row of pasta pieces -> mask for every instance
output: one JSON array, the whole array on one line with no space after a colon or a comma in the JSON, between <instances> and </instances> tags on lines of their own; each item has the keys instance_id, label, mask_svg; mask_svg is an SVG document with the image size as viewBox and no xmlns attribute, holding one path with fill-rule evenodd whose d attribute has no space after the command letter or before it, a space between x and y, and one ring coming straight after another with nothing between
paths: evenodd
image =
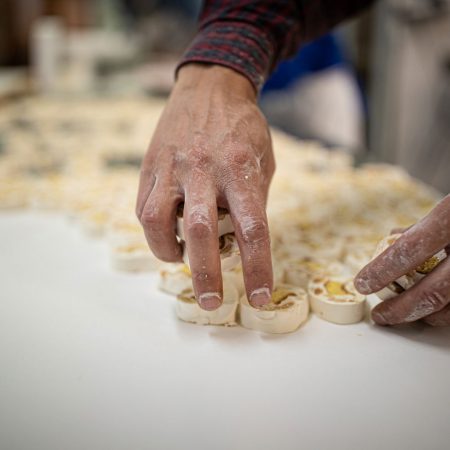
<instances>
[{"instance_id":1,"label":"row of pasta pieces","mask_svg":"<svg viewBox=\"0 0 450 450\"><path fill-rule=\"evenodd\" d=\"M270 303L262 308L258 309L249 304L245 291L241 267L223 273L223 303L219 308L213 311L203 310L196 301L189 267L184 264L168 266L160 272L159 288L163 291L176 297L175 309L178 318L186 322L202 325L213 325L234 326L238 324L246 328L267 333L288 333L296 330L307 321L310 310L324 320L338 324L351 324L364 320L366 309L366 299L354 289L352 277L317 275L310 279L306 289L292 284L284 283L276 283L272 295Z\"/></svg>"},{"instance_id":2,"label":"row of pasta pieces","mask_svg":"<svg viewBox=\"0 0 450 450\"><path fill-rule=\"evenodd\" d=\"M160 273L160 289L176 296L176 314L181 320L197 324L203 324L232 326L238 323L247 328L269 333L287 333L297 330L308 318L310 307L323 319L339 323L354 323L363 319L365 311L365 298L357 293L353 286L352 280L347 278L329 278L317 275L313 277L313 273L324 273L328 270L341 271L341 267L321 266L319 262L306 261L301 265L296 265L300 270L296 273L291 272L291 284L284 283L286 276L284 265L274 264L275 287L269 304L260 309L250 306L245 292L239 248L231 219L227 211L219 208L218 217L219 250L221 261L223 284L223 304L215 311L207 311L201 308L197 302L192 284L192 276L185 247L183 254L184 264L175 264ZM177 235L183 245L185 238L182 204L177 210Z\"/></svg>"},{"instance_id":3,"label":"row of pasta pieces","mask_svg":"<svg viewBox=\"0 0 450 450\"><path fill-rule=\"evenodd\" d=\"M196 324L233 326L237 324L249 329L269 333L288 333L296 330L307 321L310 309L320 318L336 324L352 324L363 320L368 309L366 298L357 292L353 283L353 277L343 275L342 266L338 263L320 266L316 262L310 261L295 272L275 271L275 287L269 304L259 309L253 307L249 304L245 291L241 265L223 274L223 305L214 311L203 310L197 303L192 285L192 279L189 267L185 264L175 264L161 271L159 289L176 297L176 313L179 319ZM448 256L446 250L441 250L413 270L391 283L376 294L381 301L388 300L412 287L438 266ZM379 243L374 256L378 256L389 248L401 235L397 234L386 237Z\"/></svg>"},{"instance_id":4,"label":"row of pasta pieces","mask_svg":"<svg viewBox=\"0 0 450 450\"><path fill-rule=\"evenodd\" d=\"M208 311L201 309L195 298L189 261L185 245L184 213L182 204L177 210L177 234L183 249L184 264L166 264L160 272L159 289L176 297L176 311L179 318L187 322L203 324L232 326L238 323L247 328L270 333L285 333L294 331L307 320L310 308L323 319L337 323L354 323L363 319L365 312L365 298L356 292L351 277L341 276L345 271L344 266L337 262L333 264L311 258L304 258L296 264L274 264L275 287L270 303L261 309L255 309L248 302L245 292L239 248L230 217L225 210L218 209L218 223L219 245L223 282L223 305L214 311ZM138 258L149 254L143 248L137 249L133 258L133 249L130 245L125 251L113 253L113 263L116 268L134 270L143 261ZM148 257L150 267L152 257Z\"/></svg>"}]
</instances>

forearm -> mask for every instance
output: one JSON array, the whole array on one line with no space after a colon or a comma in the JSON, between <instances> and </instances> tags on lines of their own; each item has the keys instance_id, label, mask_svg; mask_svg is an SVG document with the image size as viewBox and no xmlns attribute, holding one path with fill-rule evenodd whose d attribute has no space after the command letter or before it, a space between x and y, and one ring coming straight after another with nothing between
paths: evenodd
<instances>
[{"instance_id":1,"label":"forearm","mask_svg":"<svg viewBox=\"0 0 450 450\"><path fill-rule=\"evenodd\" d=\"M324 0L312 2L304 0L299 1L291 0L238 1L228 2L217 0L206 0L200 20L199 32L185 54L179 66L192 62L212 63L228 67L247 77L258 91L279 62L295 54L300 45L324 33L341 21L356 13L369 4L373 0Z\"/></svg>"},{"instance_id":2,"label":"forearm","mask_svg":"<svg viewBox=\"0 0 450 450\"><path fill-rule=\"evenodd\" d=\"M226 67L212 64L198 64L194 62L180 68L178 75L178 81L171 95L175 96L181 91L185 92L189 91L197 93L199 88L203 92L225 92L229 95L237 96L256 103L257 99L255 92L252 85L247 78Z\"/></svg>"}]
</instances>

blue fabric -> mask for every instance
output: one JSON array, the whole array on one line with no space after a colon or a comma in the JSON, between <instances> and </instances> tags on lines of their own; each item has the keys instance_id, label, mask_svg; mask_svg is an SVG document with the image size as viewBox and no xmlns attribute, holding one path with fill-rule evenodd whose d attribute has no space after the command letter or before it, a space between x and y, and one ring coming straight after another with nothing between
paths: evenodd
<instances>
[{"instance_id":1,"label":"blue fabric","mask_svg":"<svg viewBox=\"0 0 450 450\"><path fill-rule=\"evenodd\" d=\"M302 47L294 58L280 63L276 70L266 82L263 88L262 93L275 90L285 89L294 82L305 76L325 69L333 66L345 64L346 61L337 38L332 34L327 34Z\"/></svg>"}]
</instances>

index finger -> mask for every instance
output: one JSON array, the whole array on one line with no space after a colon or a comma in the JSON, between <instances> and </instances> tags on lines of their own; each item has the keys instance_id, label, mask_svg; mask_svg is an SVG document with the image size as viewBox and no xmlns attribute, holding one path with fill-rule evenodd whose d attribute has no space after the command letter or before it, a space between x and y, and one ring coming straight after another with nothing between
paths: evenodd
<instances>
[{"instance_id":1,"label":"index finger","mask_svg":"<svg viewBox=\"0 0 450 450\"><path fill-rule=\"evenodd\" d=\"M398 240L359 272L355 280L355 286L359 292L366 295L380 290L403 275L418 267L429 258L447 246L450 241L450 196L447 196L424 218L401 235Z\"/></svg>"},{"instance_id":2,"label":"index finger","mask_svg":"<svg viewBox=\"0 0 450 450\"><path fill-rule=\"evenodd\" d=\"M259 307L266 305L271 301L271 294L273 286L273 277L270 244L270 239L263 195L254 188L249 189L248 185L235 185L227 193L227 199L229 208L240 250L247 297L252 306Z\"/></svg>"},{"instance_id":3,"label":"index finger","mask_svg":"<svg viewBox=\"0 0 450 450\"><path fill-rule=\"evenodd\" d=\"M393 325L415 321L437 313L445 308L450 303L450 259L448 258L437 266L431 273L405 292L391 299L382 302L373 309L372 316L375 322L381 325Z\"/></svg>"}]
</instances>

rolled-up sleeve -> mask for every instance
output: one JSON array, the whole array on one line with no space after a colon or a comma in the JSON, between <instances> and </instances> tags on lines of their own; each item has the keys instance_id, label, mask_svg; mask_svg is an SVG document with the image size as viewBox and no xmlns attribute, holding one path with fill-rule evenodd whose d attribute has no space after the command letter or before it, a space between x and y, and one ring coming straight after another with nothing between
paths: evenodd
<instances>
[{"instance_id":1,"label":"rolled-up sleeve","mask_svg":"<svg viewBox=\"0 0 450 450\"><path fill-rule=\"evenodd\" d=\"M191 62L218 64L231 68L247 77L258 91L279 62L295 54L301 45L324 33L341 21L351 16L369 4L372 0L326 0L310 1L280 0L240 1L206 0L200 17L198 33L188 48L178 66L177 70L184 64Z\"/></svg>"}]
</instances>

